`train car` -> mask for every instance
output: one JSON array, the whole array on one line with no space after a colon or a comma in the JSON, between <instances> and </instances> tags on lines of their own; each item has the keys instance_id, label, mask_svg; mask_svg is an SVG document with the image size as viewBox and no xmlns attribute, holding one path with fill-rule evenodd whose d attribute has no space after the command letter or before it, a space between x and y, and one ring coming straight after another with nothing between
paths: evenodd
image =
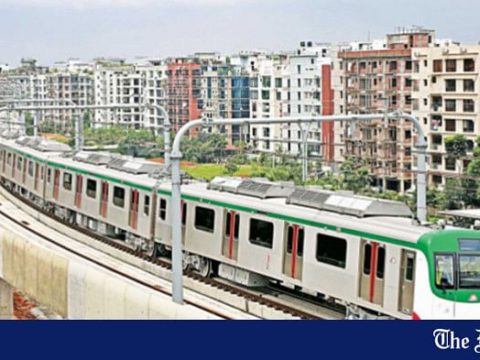
<instances>
[{"instance_id":1,"label":"train car","mask_svg":"<svg viewBox=\"0 0 480 360\"><path fill-rule=\"evenodd\" d=\"M247 286L265 286L272 282L343 305L350 318L427 318L472 319L480 317L480 231L455 229L447 230L419 224L405 204L353 195L263 181L232 178L218 178L209 183L185 182L182 186L182 225L185 267L190 267L204 276L216 275ZM62 218L99 233L118 239L153 256L157 254L167 255L171 245L170 207L171 185L165 177L158 176L163 170L156 165L133 159L127 159L99 153L69 153L68 149L45 141L41 147L37 140L21 138L16 141L0 139L0 173L3 186Z\"/></svg>"}]
</instances>

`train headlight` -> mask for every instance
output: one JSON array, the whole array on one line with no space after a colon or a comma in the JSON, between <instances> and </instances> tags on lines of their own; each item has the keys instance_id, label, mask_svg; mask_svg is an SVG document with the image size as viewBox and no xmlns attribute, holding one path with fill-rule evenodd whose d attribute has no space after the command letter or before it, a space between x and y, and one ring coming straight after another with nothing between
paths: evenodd
<instances>
[{"instance_id":1,"label":"train headlight","mask_svg":"<svg viewBox=\"0 0 480 360\"><path fill-rule=\"evenodd\" d=\"M477 302L478 300L478 298L476 294L471 294L469 297L469 302Z\"/></svg>"}]
</instances>

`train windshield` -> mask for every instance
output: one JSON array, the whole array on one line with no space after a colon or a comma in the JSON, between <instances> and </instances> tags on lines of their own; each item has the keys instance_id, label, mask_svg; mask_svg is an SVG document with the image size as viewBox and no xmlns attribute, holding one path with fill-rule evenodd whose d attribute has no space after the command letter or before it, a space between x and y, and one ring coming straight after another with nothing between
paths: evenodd
<instances>
[{"instance_id":1,"label":"train windshield","mask_svg":"<svg viewBox=\"0 0 480 360\"><path fill-rule=\"evenodd\" d=\"M455 284L454 279L454 258L453 254L440 254L435 256L435 283L437 288L446 289L450 289L454 288Z\"/></svg>"},{"instance_id":2,"label":"train windshield","mask_svg":"<svg viewBox=\"0 0 480 360\"><path fill-rule=\"evenodd\" d=\"M480 255L459 255L459 287L473 289L471 288L480 289Z\"/></svg>"}]
</instances>

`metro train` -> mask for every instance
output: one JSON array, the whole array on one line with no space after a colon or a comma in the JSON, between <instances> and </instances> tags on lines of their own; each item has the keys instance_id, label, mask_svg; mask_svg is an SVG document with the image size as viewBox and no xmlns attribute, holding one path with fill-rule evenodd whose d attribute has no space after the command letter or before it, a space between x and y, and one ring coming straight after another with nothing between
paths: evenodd
<instances>
[{"instance_id":1,"label":"metro train","mask_svg":"<svg viewBox=\"0 0 480 360\"><path fill-rule=\"evenodd\" d=\"M184 243L184 264L205 276L215 275L248 286L264 286L272 282L342 305L349 317L361 318L432 319L480 319L480 231L460 229L448 229L418 224L406 204L341 193L252 179L216 178L209 183L185 180L182 186L182 210L181 219ZM2 187L56 215L91 231L115 238L152 256L168 256L171 245L170 206L171 186L160 165L137 159L128 159L104 153L72 152L68 146L38 138L20 137L15 139L0 138L0 180Z\"/></svg>"}]
</instances>

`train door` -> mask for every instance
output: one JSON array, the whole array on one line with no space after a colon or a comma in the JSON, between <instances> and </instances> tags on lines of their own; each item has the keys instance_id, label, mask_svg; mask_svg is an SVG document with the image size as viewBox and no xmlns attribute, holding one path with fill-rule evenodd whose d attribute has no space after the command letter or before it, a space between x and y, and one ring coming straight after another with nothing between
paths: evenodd
<instances>
[{"instance_id":1,"label":"train door","mask_svg":"<svg viewBox=\"0 0 480 360\"><path fill-rule=\"evenodd\" d=\"M77 174L76 177L75 199L75 205L77 208L81 208L82 193L83 185L83 179L82 175Z\"/></svg>"},{"instance_id":2,"label":"train door","mask_svg":"<svg viewBox=\"0 0 480 360\"><path fill-rule=\"evenodd\" d=\"M53 196L55 200L58 200L59 191L60 177L60 170L58 169L57 168L54 172L54 181Z\"/></svg>"},{"instance_id":3,"label":"train door","mask_svg":"<svg viewBox=\"0 0 480 360\"><path fill-rule=\"evenodd\" d=\"M138 213L138 208L139 194L138 190L131 190L130 197L130 201L129 222L129 226L134 229L137 229Z\"/></svg>"},{"instance_id":4,"label":"train door","mask_svg":"<svg viewBox=\"0 0 480 360\"><path fill-rule=\"evenodd\" d=\"M188 208L187 204L183 199L181 202L181 214L182 234L182 244L185 245L186 238L185 233L186 233L187 219L187 214Z\"/></svg>"},{"instance_id":5,"label":"train door","mask_svg":"<svg viewBox=\"0 0 480 360\"><path fill-rule=\"evenodd\" d=\"M23 164L22 175L22 183L25 183L26 179L27 167L29 160L26 159L28 158L24 158Z\"/></svg>"},{"instance_id":6,"label":"train door","mask_svg":"<svg viewBox=\"0 0 480 360\"><path fill-rule=\"evenodd\" d=\"M225 222L225 230L223 240L222 250L222 254L226 257L232 260L237 260L238 256L238 249L239 229L240 217L238 213L232 210L230 211L226 211Z\"/></svg>"},{"instance_id":7,"label":"train door","mask_svg":"<svg viewBox=\"0 0 480 360\"><path fill-rule=\"evenodd\" d=\"M303 264L303 256L304 234L304 229L296 224L290 224L286 223L286 238L284 242L284 265L283 270L284 274L292 278L296 279L301 280L302 276Z\"/></svg>"},{"instance_id":8,"label":"train door","mask_svg":"<svg viewBox=\"0 0 480 360\"><path fill-rule=\"evenodd\" d=\"M12 169L11 167L12 171L12 180L15 176L16 162L16 154L13 154Z\"/></svg>"},{"instance_id":9,"label":"train door","mask_svg":"<svg viewBox=\"0 0 480 360\"><path fill-rule=\"evenodd\" d=\"M35 165L34 174L34 190L37 191L38 191L38 187L39 171L39 165L36 161Z\"/></svg>"},{"instance_id":10,"label":"train door","mask_svg":"<svg viewBox=\"0 0 480 360\"><path fill-rule=\"evenodd\" d=\"M385 252L385 247L379 243L363 240L361 249L360 274L359 294L361 298L372 303L380 305L383 305L384 289Z\"/></svg>"},{"instance_id":11,"label":"train door","mask_svg":"<svg viewBox=\"0 0 480 360\"><path fill-rule=\"evenodd\" d=\"M3 150L3 157L2 168L2 172L5 173L6 169L6 163L7 155L7 151L5 150Z\"/></svg>"},{"instance_id":12,"label":"train door","mask_svg":"<svg viewBox=\"0 0 480 360\"><path fill-rule=\"evenodd\" d=\"M108 202L108 198L109 188L108 182L102 180L101 184L101 188L100 207L100 215L105 218L107 217Z\"/></svg>"},{"instance_id":13,"label":"train door","mask_svg":"<svg viewBox=\"0 0 480 360\"><path fill-rule=\"evenodd\" d=\"M406 250L402 250L401 261L400 286L399 311L403 312L407 314L411 314L413 308L414 286L415 264L415 253L411 251Z\"/></svg>"}]
</instances>

